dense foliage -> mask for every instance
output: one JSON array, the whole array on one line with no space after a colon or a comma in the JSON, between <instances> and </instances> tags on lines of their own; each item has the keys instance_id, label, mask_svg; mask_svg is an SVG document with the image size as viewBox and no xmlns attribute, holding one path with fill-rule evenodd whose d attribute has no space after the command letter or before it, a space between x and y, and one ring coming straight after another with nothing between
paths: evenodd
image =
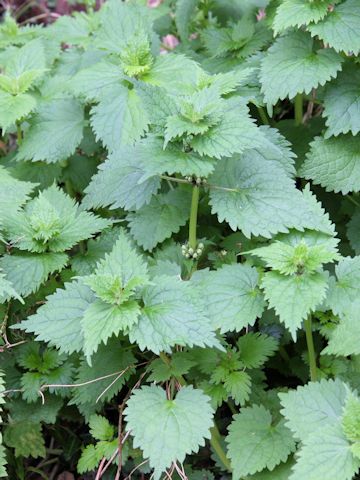
<instances>
[{"instance_id":1,"label":"dense foliage","mask_svg":"<svg viewBox=\"0 0 360 480\"><path fill-rule=\"evenodd\" d=\"M360 0L154 0L132 1L108 0L98 11L92 1L85 2L86 10L62 17L47 25L21 25L7 12L0 27L0 310L1 314L0 395L3 434L0 438L0 475L15 479L126 479L343 480L360 478L360 264Z\"/></svg>"}]
</instances>

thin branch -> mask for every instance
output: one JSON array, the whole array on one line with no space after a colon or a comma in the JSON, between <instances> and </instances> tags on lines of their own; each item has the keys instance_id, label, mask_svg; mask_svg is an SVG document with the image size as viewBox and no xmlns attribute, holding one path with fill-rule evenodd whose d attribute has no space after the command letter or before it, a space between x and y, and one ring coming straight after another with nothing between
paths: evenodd
<instances>
[{"instance_id":1,"label":"thin branch","mask_svg":"<svg viewBox=\"0 0 360 480\"><path fill-rule=\"evenodd\" d=\"M12 344L9 342L4 338L6 343L5 344L5 345L0 347L0 353L5 351L6 349L10 349L25 343L27 343L26 339ZM4 336L5 338L5 333Z\"/></svg>"},{"instance_id":2,"label":"thin branch","mask_svg":"<svg viewBox=\"0 0 360 480\"><path fill-rule=\"evenodd\" d=\"M102 476L110 466L114 460L118 452L118 451L117 447L105 465L106 459L106 457L104 457L99 467L95 480L100 480Z\"/></svg>"},{"instance_id":3,"label":"thin branch","mask_svg":"<svg viewBox=\"0 0 360 480\"><path fill-rule=\"evenodd\" d=\"M43 19L52 18L56 19L60 17L61 15L56 13L48 12L50 13L45 13L34 16L25 20L19 24L20 26L24 25L28 23L33 23L38 21L39 20Z\"/></svg>"},{"instance_id":4,"label":"thin branch","mask_svg":"<svg viewBox=\"0 0 360 480\"><path fill-rule=\"evenodd\" d=\"M41 397L42 406L43 405L45 404L45 397L42 391L40 389L38 392Z\"/></svg>"},{"instance_id":5,"label":"thin branch","mask_svg":"<svg viewBox=\"0 0 360 480\"><path fill-rule=\"evenodd\" d=\"M221 190L231 192L240 193L244 191L245 189L240 190L238 189L225 187L209 184L205 183L207 184L201 185L202 184L196 185L199 187L204 186L202 187L206 188ZM178 178L164 175L160 175L160 178L171 182L193 185L193 183L188 181L188 180Z\"/></svg>"},{"instance_id":6,"label":"thin branch","mask_svg":"<svg viewBox=\"0 0 360 480\"><path fill-rule=\"evenodd\" d=\"M6 395L11 393L22 392L25 390L23 389L8 389L10 390L6 390L2 392L1 391L1 395Z\"/></svg>"},{"instance_id":7,"label":"thin branch","mask_svg":"<svg viewBox=\"0 0 360 480\"><path fill-rule=\"evenodd\" d=\"M130 480L133 473L137 470L142 466L148 462L148 459L146 459L135 467L124 480Z\"/></svg>"},{"instance_id":8,"label":"thin branch","mask_svg":"<svg viewBox=\"0 0 360 480\"><path fill-rule=\"evenodd\" d=\"M105 379L110 378L123 372L123 371L119 372L119 371L110 374L93 379L86 382L84 382L76 384L49 384L43 385L39 388L42 390L48 388L76 388L88 385Z\"/></svg>"},{"instance_id":9,"label":"thin branch","mask_svg":"<svg viewBox=\"0 0 360 480\"><path fill-rule=\"evenodd\" d=\"M95 403L99 403L98 402L105 393L116 383L118 379L122 377L130 367L131 366L127 366L121 373L120 371L119 375L105 388L97 398Z\"/></svg>"},{"instance_id":10,"label":"thin branch","mask_svg":"<svg viewBox=\"0 0 360 480\"><path fill-rule=\"evenodd\" d=\"M101 477L103 467L106 461L106 457L103 457L98 468L97 473L95 479L95 480L99 480Z\"/></svg>"},{"instance_id":11,"label":"thin branch","mask_svg":"<svg viewBox=\"0 0 360 480\"><path fill-rule=\"evenodd\" d=\"M355 205L358 207L360 207L360 205L351 195L347 194L346 196L349 200L350 201Z\"/></svg>"},{"instance_id":12,"label":"thin branch","mask_svg":"<svg viewBox=\"0 0 360 480\"><path fill-rule=\"evenodd\" d=\"M192 185L192 183L187 180L178 178L165 175L160 175L160 178L166 180L170 182L173 182L185 184Z\"/></svg>"},{"instance_id":13,"label":"thin branch","mask_svg":"<svg viewBox=\"0 0 360 480\"><path fill-rule=\"evenodd\" d=\"M38 393L41 397L42 395L42 391L48 388L76 388L88 385L105 379L110 378L116 375L118 376L123 373L123 371L119 372L119 371L110 374L93 379L86 382L84 382L76 384L46 384L41 386ZM12 389L10 390L5 390L5 391L1 393L4 395L9 393L18 392L24 392L24 389ZM130 368L132 366L130 366L126 368Z\"/></svg>"},{"instance_id":14,"label":"thin branch","mask_svg":"<svg viewBox=\"0 0 360 480\"><path fill-rule=\"evenodd\" d=\"M188 478L183 470L181 470L179 466L178 467L177 462L174 462L173 464L179 476L182 480L188 480Z\"/></svg>"}]
</instances>

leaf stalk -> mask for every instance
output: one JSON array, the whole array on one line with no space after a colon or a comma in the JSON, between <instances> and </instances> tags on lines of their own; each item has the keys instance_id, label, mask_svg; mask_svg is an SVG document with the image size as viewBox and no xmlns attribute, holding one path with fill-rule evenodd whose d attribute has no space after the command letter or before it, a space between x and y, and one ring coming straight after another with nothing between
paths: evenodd
<instances>
[{"instance_id":1,"label":"leaf stalk","mask_svg":"<svg viewBox=\"0 0 360 480\"><path fill-rule=\"evenodd\" d=\"M311 381L316 382L317 380L317 371L316 358L313 339L312 330L312 322L311 315L309 315L307 319L304 322L307 346L309 359L310 371L310 377Z\"/></svg>"},{"instance_id":2,"label":"leaf stalk","mask_svg":"<svg viewBox=\"0 0 360 480\"><path fill-rule=\"evenodd\" d=\"M303 98L302 94L297 94L295 98L295 106L294 104L295 112L295 125L298 126L302 124L303 120Z\"/></svg>"},{"instance_id":3,"label":"leaf stalk","mask_svg":"<svg viewBox=\"0 0 360 480\"><path fill-rule=\"evenodd\" d=\"M189 230L189 246L195 250L197 246L197 234L196 236L197 228L197 217L198 213L199 195L199 186L193 186L191 205L190 213Z\"/></svg>"}]
</instances>

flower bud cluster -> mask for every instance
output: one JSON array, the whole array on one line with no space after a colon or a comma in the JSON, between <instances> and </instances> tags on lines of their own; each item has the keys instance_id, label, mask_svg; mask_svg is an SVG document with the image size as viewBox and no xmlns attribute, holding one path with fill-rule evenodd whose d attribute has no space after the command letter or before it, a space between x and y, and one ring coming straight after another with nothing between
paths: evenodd
<instances>
[{"instance_id":1,"label":"flower bud cluster","mask_svg":"<svg viewBox=\"0 0 360 480\"><path fill-rule=\"evenodd\" d=\"M188 182L193 184L197 186L203 185L207 183L207 181L205 177L186 176L185 176L185 180L189 181Z\"/></svg>"},{"instance_id":2,"label":"flower bud cluster","mask_svg":"<svg viewBox=\"0 0 360 480\"><path fill-rule=\"evenodd\" d=\"M191 247L190 247L188 243L185 244L181 246L183 256L188 259L197 259L202 255L204 247L204 245L201 241L196 247L195 249Z\"/></svg>"}]
</instances>

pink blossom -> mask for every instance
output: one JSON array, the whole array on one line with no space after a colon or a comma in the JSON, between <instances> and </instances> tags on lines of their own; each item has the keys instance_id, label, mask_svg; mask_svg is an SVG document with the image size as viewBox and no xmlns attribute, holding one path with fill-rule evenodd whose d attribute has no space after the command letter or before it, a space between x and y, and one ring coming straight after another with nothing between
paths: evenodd
<instances>
[{"instance_id":1,"label":"pink blossom","mask_svg":"<svg viewBox=\"0 0 360 480\"><path fill-rule=\"evenodd\" d=\"M178 46L180 42L179 41L177 37L171 34L165 35L167 36L162 37L162 43L165 49L169 50L173 50L176 46Z\"/></svg>"},{"instance_id":2,"label":"pink blossom","mask_svg":"<svg viewBox=\"0 0 360 480\"><path fill-rule=\"evenodd\" d=\"M266 16L266 14L265 9L259 9L257 14L256 17L257 21L259 21L263 20Z\"/></svg>"},{"instance_id":3,"label":"pink blossom","mask_svg":"<svg viewBox=\"0 0 360 480\"><path fill-rule=\"evenodd\" d=\"M147 0L147 6L150 8L155 8L159 6L162 2L162 0Z\"/></svg>"}]
</instances>

